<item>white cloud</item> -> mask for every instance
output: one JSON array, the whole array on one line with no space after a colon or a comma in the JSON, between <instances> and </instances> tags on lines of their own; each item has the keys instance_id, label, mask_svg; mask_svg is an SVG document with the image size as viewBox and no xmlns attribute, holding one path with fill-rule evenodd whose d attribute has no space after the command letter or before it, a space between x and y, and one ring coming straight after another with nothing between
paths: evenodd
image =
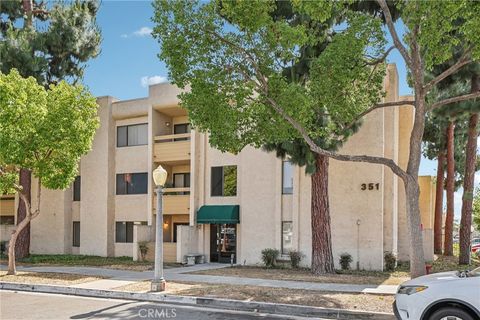
<instances>
[{"instance_id":1,"label":"white cloud","mask_svg":"<svg viewBox=\"0 0 480 320\"><path fill-rule=\"evenodd\" d=\"M143 27L138 30L134 32L133 31L133 35L141 37L149 36L152 32L153 30L151 28L147 27Z\"/></svg>"},{"instance_id":2,"label":"white cloud","mask_svg":"<svg viewBox=\"0 0 480 320\"><path fill-rule=\"evenodd\" d=\"M145 37L150 36L153 30L149 27L148 27L144 26L146 27L141 27L141 28L129 34L121 34L121 38L140 37Z\"/></svg>"},{"instance_id":3,"label":"white cloud","mask_svg":"<svg viewBox=\"0 0 480 320\"><path fill-rule=\"evenodd\" d=\"M167 77L156 75L152 76L145 76L141 78L141 83L142 87L147 87L151 85L162 83L164 83L168 81Z\"/></svg>"}]
</instances>

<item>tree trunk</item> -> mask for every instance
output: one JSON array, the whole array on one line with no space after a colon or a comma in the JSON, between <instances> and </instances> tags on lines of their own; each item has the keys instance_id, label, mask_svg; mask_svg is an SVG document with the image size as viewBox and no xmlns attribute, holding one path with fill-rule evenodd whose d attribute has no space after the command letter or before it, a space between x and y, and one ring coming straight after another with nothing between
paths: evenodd
<instances>
[{"instance_id":1,"label":"tree trunk","mask_svg":"<svg viewBox=\"0 0 480 320\"><path fill-rule=\"evenodd\" d=\"M30 243L30 223L28 223L22 230L16 239L15 255L17 259L26 257L29 255ZM23 188L23 192L30 203L31 199L31 172L26 169L20 169L20 184ZM27 209L24 202L20 200L17 211L17 217L16 224L18 225L24 220L27 215Z\"/></svg>"},{"instance_id":2,"label":"tree trunk","mask_svg":"<svg viewBox=\"0 0 480 320\"><path fill-rule=\"evenodd\" d=\"M459 264L470 264L470 251L471 231L473 204L474 180L475 174L477 139L478 134L477 131L478 120L479 116L477 112L470 116L469 122L468 137L466 151L466 158L464 179L461 218L459 243L460 245Z\"/></svg>"},{"instance_id":3,"label":"tree trunk","mask_svg":"<svg viewBox=\"0 0 480 320\"><path fill-rule=\"evenodd\" d=\"M9 241L8 254L8 269L7 274L10 275L16 275L15 253L16 250L14 249L19 235L30 222L32 219L32 215L28 214L24 220L19 224L17 224L17 228L13 231L11 237Z\"/></svg>"},{"instance_id":4,"label":"tree trunk","mask_svg":"<svg viewBox=\"0 0 480 320\"><path fill-rule=\"evenodd\" d=\"M31 0L23 0L22 3L22 5L26 18L24 21L24 27L32 27L33 23L33 17L32 13L33 9L33 1Z\"/></svg>"},{"instance_id":5,"label":"tree trunk","mask_svg":"<svg viewBox=\"0 0 480 320\"><path fill-rule=\"evenodd\" d=\"M312 257L311 268L313 274L335 273L332 251L330 219L328 192L328 178L329 158L321 155L316 155L316 171L311 177L311 204L312 248Z\"/></svg>"},{"instance_id":6,"label":"tree trunk","mask_svg":"<svg viewBox=\"0 0 480 320\"><path fill-rule=\"evenodd\" d=\"M453 256L453 231L454 209L455 174L454 146L454 131L455 125L453 121L450 121L447 130L447 172L446 191L447 197L447 209L445 225L444 248L444 255L449 256Z\"/></svg>"},{"instance_id":7,"label":"tree trunk","mask_svg":"<svg viewBox=\"0 0 480 320\"><path fill-rule=\"evenodd\" d=\"M38 216L40 212L41 186L41 179L37 179L37 191L36 195L37 201L37 209L33 213L31 207L31 202L23 192L22 190L18 190L16 194L19 194L20 200L25 205L26 209L26 217L19 223L17 225L15 229L12 233L9 241L8 254L8 268L7 275L16 275L15 250L16 252L15 246L20 233L29 225L31 220Z\"/></svg>"},{"instance_id":8,"label":"tree trunk","mask_svg":"<svg viewBox=\"0 0 480 320\"><path fill-rule=\"evenodd\" d=\"M470 115L469 123L468 136L466 151L466 157L463 192L460 231L460 240L459 238L460 245L459 264L470 264L470 251L471 231L473 204L474 181L475 173L477 142L478 131L477 130L478 120L479 116L477 112ZM472 90L474 80L472 77Z\"/></svg>"},{"instance_id":9,"label":"tree trunk","mask_svg":"<svg viewBox=\"0 0 480 320\"><path fill-rule=\"evenodd\" d=\"M423 237L421 227L421 218L419 202L419 195L418 175L421 158L421 154L422 138L424 133L425 121L425 94L421 82L418 82L415 87L415 107L414 122L409 143L409 154L407 168L406 172L407 176L403 178L406 195L406 209L408 230L410 242L410 272L412 279L426 274L425 261L425 257L423 247ZM417 80L421 78L419 74L424 74L415 69ZM420 58L419 53L416 53L415 57ZM417 66L421 66L421 64L417 62Z\"/></svg>"},{"instance_id":10,"label":"tree trunk","mask_svg":"<svg viewBox=\"0 0 480 320\"><path fill-rule=\"evenodd\" d=\"M416 179L412 179L405 185L407 201L406 212L407 210L407 219L410 241L410 269L411 277L414 278L424 275L426 272L423 245L423 240L421 226L421 218L419 206L419 189L418 182Z\"/></svg>"},{"instance_id":11,"label":"tree trunk","mask_svg":"<svg viewBox=\"0 0 480 320\"><path fill-rule=\"evenodd\" d=\"M479 113L472 113L469 120L468 136L466 150L465 171L464 178L461 216L460 233L460 245L459 264L470 264L470 253L471 230L473 207L474 182L477 156L477 142L478 132L477 128L479 119ZM474 93L480 91L480 76L477 74L473 74L471 81L471 92Z\"/></svg>"},{"instance_id":12,"label":"tree trunk","mask_svg":"<svg viewBox=\"0 0 480 320\"><path fill-rule=\"evenodd\" d=\"M444 169L445 155L444 150L439 152L438 159L436 186L435 213L434 216L434 254L442 254L442 227L443 205L444 181Z\"/></svg>"}]
</instances>

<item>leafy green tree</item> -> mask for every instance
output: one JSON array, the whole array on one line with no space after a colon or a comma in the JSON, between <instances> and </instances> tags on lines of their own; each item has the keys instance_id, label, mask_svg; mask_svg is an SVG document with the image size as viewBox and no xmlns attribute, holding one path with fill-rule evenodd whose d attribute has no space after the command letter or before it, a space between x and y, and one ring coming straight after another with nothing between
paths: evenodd
<instances>
[{"instance_id":1,"label":"leafy green tree","mask_svg":"<svg viewBox=\"0 0 480 320\"><path fill-rule=\"evenodd\" d=\"M435 206L434 229L434 252L437 254L442 254L443 222L443 192L446 188L447 207L446 230L445 241L450 244L447 248L452 248L453 240L454 193L462 184L465 171L464 167L465 161L465 146L467 139L467 127L464 112L457 106L445 106L427 114L425 129L423 137L423 155L432 160L437 159L437 177ZM458 94L458 90L452 90L448 88L442 88L440 91L435 91L429 95L429 100L436 101ZM447 171L446 184L445 181L445 171ZM447 253L451 253L451 250L446 250ZM463 83L460 87L464 88Z\"/></svg>"},{"instance_id":2,"label":"leafy green tree","mask_svg":"<svg viewBox=\"0 0 480 320\"><path fill-rule=\"evenodd\" d=\"M17 226L10 239L8 253L9 253L8 274L15 274L15 244L21 231L36 217L40 214L41 188L46 187L50 189L63 189L69 186L77 175L78 163L81 156L90 150L95 132L99 124L96 99L81 86L73 86L63 81L46 89L37 83L34 77L24 78L14 69L7 75L0 73L0 192L5 193L17 193L27 209L27 215ZM37 180L35 209L22 186L17 183L18 175L21 168L29 170Z\"/></svg>"},{"instance_id":3,"label":"leafy green tree","mask_svg":"<svg viewBox=\"0 0 480 320\"><path fill-rule=\"evenodd\" d=\"M291 112L295 113L297 108L305 108L314 103L313 96L308 93L306 84L312 77L319 78L321 73L328 72L338 74L337 70L347 68L358 78L358 83L348 84L348 79L336 79L344 82L336 86L344 86L348 94L336 99L336 104L328 103L327 99L319 99L325 95L330 94L330 83L323 83L317 87L315 93L319 105L313 114L305 114L305 121L312 128L328 124L329 130L324 132L329 136L318 137L314 140L328 150L336 150L358 127L358 120L352 117L355 112L354 108L364 110L379 100L385 69L383 63L372 69L369 61L362 53L369 42L370 35L379 35L381 23L369 24L360 16L352 16L349 20L353 26L350 30L333 39L332 45L350 49L344 51L343 60L326 70L319 64L311 65L310 60L318 58L332 40L326 39L308 41L303 44L299 51L301 58L297 61L291 57L292 63L283 63L280 50L271 56L270 51L274 48L276 40L265 37L265 41L272 41L263 48L261 63L267 65L274 58L280 67L278 70L272 69L267 77L279 82L277 90L286 90L295 95L290 97L287 92L279 92L283 100L290 104ZM334 272L333 259L331 248L330 221L328 199L328 158L310 151L308 147L282 118L265 105L266 101L263 97L259 102L265 106L261 112L254 111L263 118L258 125L251 123L259 130L264 131L264 135L251 129L242 132L252 136L233 140L240 129L228 130L221 128L224 122L221 118L226 114L214 113L219 127L214 129L216 133L231 135L217 140L215 136L211 135L210 143L223 151L238 152L248 143L260 147L265 144L267 148L281 149L279 153L288 154L295 163L302 165L306 164L307 172L312 173L312 269L314 273ZM325 25L313 24L308 17L292 12L291 4L287 2L277 2L273 5L266 3L268 18L277 22L278 28L288 28L293 31L296 26L303 25L300 35L307 38L309 34L321 34L326 36L330 22ZM191 113L196 110L203 112L211 101L206 100L200 105L199 100L208 97L216 88L212 85L207 92L196 87L186 99L195 100L190 104L184 103ZM228 111L228 94L238 94L238 89L243 87L243 80L239 80L214 98L215 104L222 103ZM225 62L217 64L219 73L227 63L233 63L238 57L226 50ZM230 3L221 2L224 17L219 17L219 24L222 20L227 21L231 18L228 12ZM239 116L233 115L236 119L244 116L241 109L250 103L240 102L237 111ZM210 70L201 75L198 83L202 88ZM245 95L248 99L257 88L246 87ZM278 127L271 125L271 118L285 129L277 132ZM340 107L350 111L350 114L339 114ZM382 39L378 37L374 47L383 45ZM202 122L195 122L196 118L190 115L194 125L202 126ZM216 4L210 4L203 8L214 10ZM190 79L199 78L199 74L190 73ZM226 36L235 38L235 32L231 32ZM327 59L331 52L327 52L323 59ZM245 7L255 6L259 4L251 3ZM291 37L295 37L297 33L292 33ZM348 65L344 65L343 61L348 61ZM220 81L229 82L228 78ZM195 58L202 59L200 54ZM173 52L169 52L175 60ZM354 99L358 104L353 104Z\"/></svg>"},{"instance_id":4,"label":"leafy green tree","mask_svg":"<svg viewBox=\"0 0 480 320\"><path fill-rule=\"evenodd\" d=\"M434 221L434 254L442 254L443 250L442 251L443 207L443 202L445 170L446 154L446 130L447 124L443 117L439 116L436 112L430 112L426 117L425 128L423 138L423 152L424 156L431 160L437 159L436 191Z\"/></svg>"},{"instance_id":5,"label":"leafy green tree","mask_svg":"<svg viewBox=\"0 0 480 320\"><path fill-rule=\"evenodd\" d=\"M30 0L23 1L1 1L0 6L0 34L2 38L0 45L0 71L6 73L15 67L23 77L33 76L42 85L46 86L64 80L70 80L74 82L82 78L86 62L100 53L100 47L101 38L100 31L96 23L96 17L99 6L98 1L92 0L75 0L71 2L56 2L49 6L44 1Z\"/></svg>"},{"instance_id":6,"label":"leafy green tree","mask_svg":"<svg viewBox=\"0 0 480 320\"><path fill-rule=\"evenodd\" d=\"M170 78L181 88L190 88L180 96L183 105L188 109L193 125L200 130L210 132L210 143L221 150L237 152L248 144L255 147L297 139L303 139L313 153L343 161L367 162L385 165L401 178L405 186L412 277L425 274L420 221L418 175L426 111L445 105L478 97L480 93L461 95L426 105L426 94L438 83L479 57L480 23L477 18L480 8L480 3L465 1L444 3L430 2L408 2L395 5L405 23L404 38L402 42L386 1L378 0L382 15L369 15L352 12L344 1L292 1L295 12L310 17L309 25L324 23L340 11L346 17L341 31L332 36L332 41L320 56L311 58L309 75L304 84L297 81L289 82L282 72L300 57L299 47L321 43L325 35L311 31L305 24L291 25L287 18L272 19L272 13L277 3L273 1L221 1L206 3L186 1L159 1L154 2L156 27L154 33L161 45L160 57L168 65ZM337 134L372 111L384 107L414 103L415 109L414 124L410 139L410 148L407 169L403 169L391 159L367 155L348 155L324 149L318 140L335 141ZM384 69L367 67L369 62L383 58L396 48L406 62L415 94L415 100L380 103ZM465 46L464 53L452 66L430 81L425 81L425 74L435 66L453 58L453 46ZM326 125L318 126L315 120L319 114L328 116L330 120ZM384 21L394 46L386 48L387 38L381 27Z\"/></svg>"},{"instance_id":7,"label":"leafy green tree","mask_svg":"<svg viewBox=\"0 0 480 320\"><path fill-rule=\"evenodd\" d=\"M82 78L86 62L99 54L101 37L99 29L96 23L96 17L98 10L98 1L90 0L59 1L49 2L33 0L17 0L13 1L0 1L0 72L7 73L14 68L24 77L32 76L42 85L46 87L64 80L75 83ZM30 233L30 226L28 225L21 234L17 242L17 257L23 257L29 255ZM28 199L30 199L31 174L28 170L19 170L20 183ZM17 215L17 224L26 217L27 208L20 202Z\"/></svg>"}]
</instances>

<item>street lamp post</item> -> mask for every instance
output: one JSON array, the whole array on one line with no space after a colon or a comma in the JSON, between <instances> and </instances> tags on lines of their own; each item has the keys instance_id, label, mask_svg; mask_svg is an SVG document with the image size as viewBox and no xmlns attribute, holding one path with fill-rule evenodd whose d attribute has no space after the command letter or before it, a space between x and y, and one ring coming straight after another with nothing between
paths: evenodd
<instances>
[{"instance_id":1,"label":"street lamp post","mask_svg":"<svg viewBox=\"0 0 480 320\"><path fill-rule=\"evenodd\" d=\"M156 186L157 205L156 208L156 225L155 248L154 278L151 283L151 290L156 292L165 290L166 282L163 275L163 215L162 204L163 188L165 184L167 177L167 172L160 164L153 172L153 179Z\"/></svg>"}]
</instances>

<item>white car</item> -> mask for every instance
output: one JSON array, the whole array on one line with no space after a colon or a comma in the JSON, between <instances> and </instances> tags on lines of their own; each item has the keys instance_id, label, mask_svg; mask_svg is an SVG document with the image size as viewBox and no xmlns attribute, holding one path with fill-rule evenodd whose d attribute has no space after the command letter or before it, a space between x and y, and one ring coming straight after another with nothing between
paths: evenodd
<instances>
[{"instance_id":1,"label":"white car","mask_svg":"<svg viewBox=\"0 0 480 320\"><path fill-rule=\"evenodd\" d=\"M393 307L396 319L407 320L480 320L480 267L472 271L457 271L438 273L427 275L410 280L402 284L398 289Z\"/></svg>"}]
</instances>

